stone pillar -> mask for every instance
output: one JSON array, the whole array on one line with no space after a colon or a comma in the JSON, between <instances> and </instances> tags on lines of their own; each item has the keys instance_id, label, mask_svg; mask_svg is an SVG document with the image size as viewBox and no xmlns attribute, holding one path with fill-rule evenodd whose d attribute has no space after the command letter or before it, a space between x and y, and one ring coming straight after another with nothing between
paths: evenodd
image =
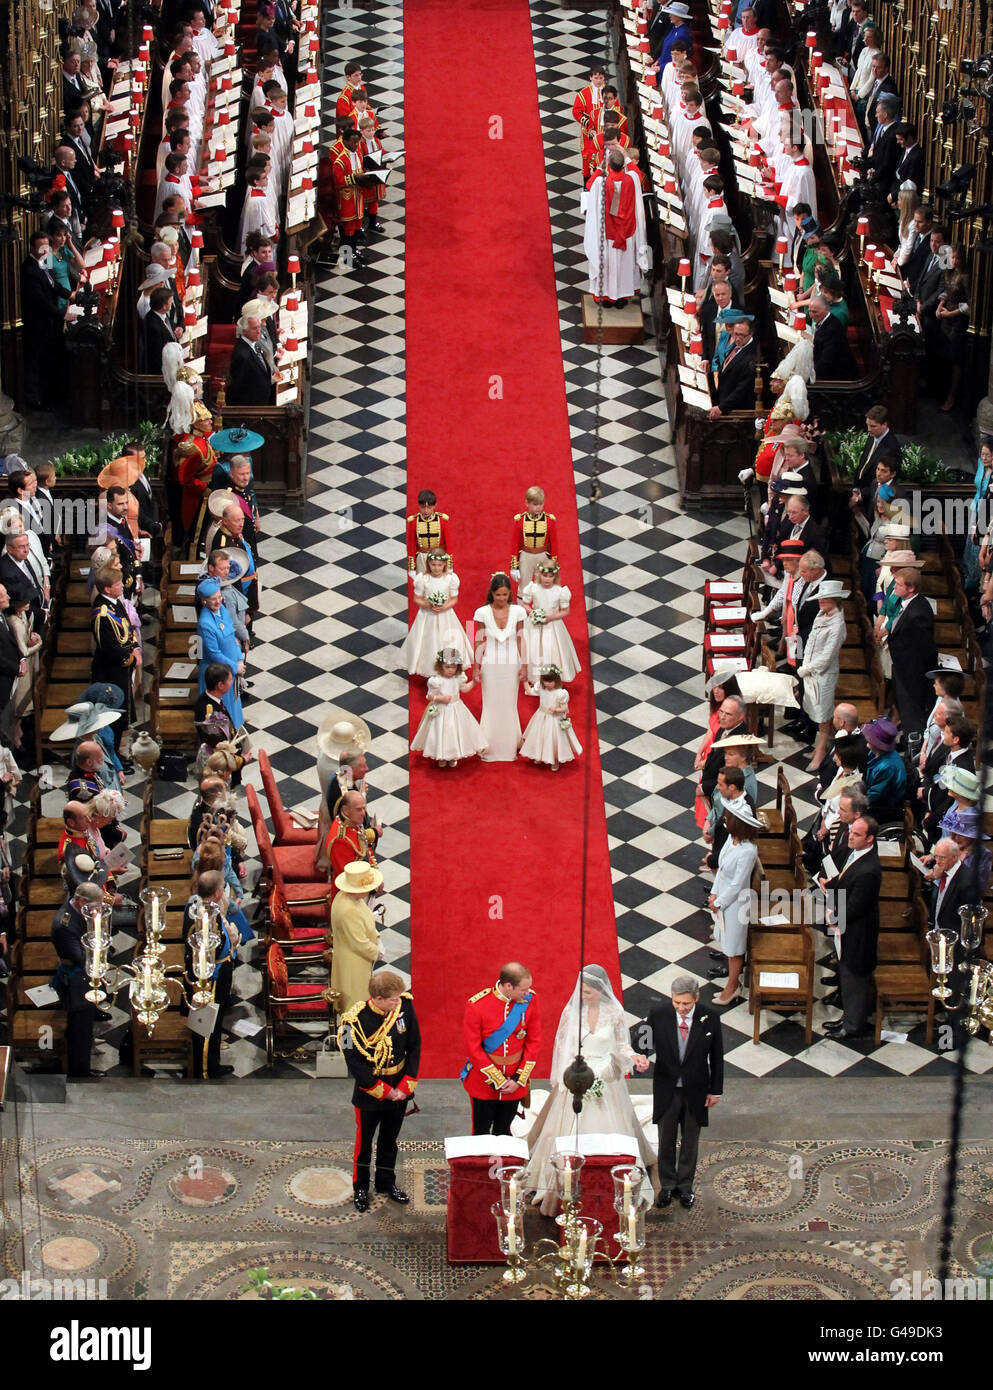
<instances>
[{"instance_id":1,"label":"stone pillar","mask_svg":"<svg viewBox=\"0 0 993 1390\"><path fill-rule=\"evenodd\" d=\"M977 423L980 434L993 434L993 347L991 347L987 394L980 402L977 409Z\"/></svg>"}]
</instances>

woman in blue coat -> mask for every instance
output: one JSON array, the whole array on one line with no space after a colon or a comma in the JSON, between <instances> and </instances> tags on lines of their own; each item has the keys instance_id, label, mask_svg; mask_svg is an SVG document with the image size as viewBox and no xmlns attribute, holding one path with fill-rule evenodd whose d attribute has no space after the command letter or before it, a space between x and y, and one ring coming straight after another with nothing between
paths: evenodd
<instances>
[{"instance_id":1,"label":"woman in blue coat","mask_svg":"<svg viewBox=\"0 0 993 1390\"><path fill-rule=\"evenodd\" d=\"M206 690L205 675L208 666L213 663L228 665L236 678L244 674L245 668L240 644L235 633L234 624L230 614L223 605L220 580L209 577L200 581L196 593L203 603L198 620L198 631L201 645L199 669L199 690L201 694ZM222 697L222 702L237 730L244 724L243 708L237 693L237 679Z\"/></svg>"}]
</instances>

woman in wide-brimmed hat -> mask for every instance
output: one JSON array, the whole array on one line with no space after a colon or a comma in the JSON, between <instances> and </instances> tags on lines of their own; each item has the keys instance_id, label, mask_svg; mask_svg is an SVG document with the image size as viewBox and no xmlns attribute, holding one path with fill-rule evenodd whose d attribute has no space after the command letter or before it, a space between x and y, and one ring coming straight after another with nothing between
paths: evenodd
<instances>
[{"instance_id":1,"label":"woman in wide-brimmed hat","mask_svg":"<svg viewBox=\"0 0 993 1390\"><path fill-rule=\"evenodd\" d=\"M838 681L840 652L846 636L845 616L842 604L850 592L837 580L822 580L817 592L819 609L806 640L797 674L803 682L803 707L806 714L819 728L811 761L807 770L815 771L826 756L828 745L833 736L834 693Z\"/></svg>"},{"instance_id":2,"label":"woman in wide-brimmed hat","mask_svg":"<svg viewBox=\"0 0 993 1390\"><path fill-rule=\"evenodd\" d=\"M899 733L898 727L886 718L878 718L863 725L862 732L870 751L865 779L870 813L878 822L903 820L906 787L906 772L902 758L896 750Z\"/></svg>"}]
</instances>

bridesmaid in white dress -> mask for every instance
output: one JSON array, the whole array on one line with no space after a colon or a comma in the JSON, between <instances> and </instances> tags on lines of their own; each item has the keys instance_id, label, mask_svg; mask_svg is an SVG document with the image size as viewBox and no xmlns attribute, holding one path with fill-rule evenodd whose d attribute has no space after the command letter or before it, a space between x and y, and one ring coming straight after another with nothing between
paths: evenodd
<instances>
[{"instance_id":1,"label":"bridesmaid in white dress","mask_svg":"<svg viewBox=\"0 0 993 1390\"><path fill-rule=\"evenodd\" d=\"M575 734L568 716L569 695L562 687L561 676L557 668L553 666L542 669L540 675L539 707L528 724L519 755L557 771L561 762L567 762L582 754L582 747Z\"/></svg>"},{"instance_id":2,"label":"bridesmaid in white dress","mask_svg":"<svg viewBox=\"0 0 993 1390\"><path fill-rule=\"evenodd\" d=\"M551 1075L552 1091L528 1135L530 1153L529 1177L536 1190L533 1201L545 1215L554 1215L558 1207L551 1159L557 1138L583 1133L618 1133L632 1136L632 1152L649 1173L657 1159L635 1115L624 1077L636 1063L621 1005L614 994L605 970L597 964L583 967L571 997L560 1018L555 1041ZM586 1094L579 1117L572 1111L572 1096L562 1084L562 1075L580 1047L595 1076L594 1086Z\"/></svg>"},{"instance_id":3,"label":"bridesmaid in white dress","mask_svg":"<svg viewBox=\"0 0 993 1390\"><path fill-rule=\"evenodd\" d=\"M475 611L476 635L475 676L481 684L482 694L481 732L487 749L481 756L483 761L516 761L522 738L517 709L518 687L526 672L522 651L521 628L525 615L524 608L511 602L511 579L505 572L497 572L492 576L486 604Z\"/></svg>"},{"instance_id":4,"label":"bridesmaid in white dress","mask_svg":"<svg viewBox=\"0 0 993 1390\"><path fill-rule=\"evenodd\" d=\"M574 680L581 668L573 643L563 620L569 611L572 597L569 588L558 584L559 564L546 556L536 567L534 579L519 591L518 597L529 613L524 629L525 649L528 665L528 684L525 688L527 694L537 694L537 682L542 668L556 666L564 682Z\"/></svg>"},{"instance_id":5,"label":"bridesmaid in white dress","mask_svg":"<svg viewBox=\"0 0 993 1390\"><path fill-rule=\"evenodd\" d=\"M401 651L401 664L410 674L430 677L434 674L437 655L443 648L455 647L463 656L463 665L472 662L472 651L466 635L454 613L459 593L458 575L447 571L448 557L443 550L432 550L426 557L426 573L417 573L413 580L413 595L418 611Z\"/></svg>"},{"instance_id":6,"label":"bridesmaid in white dress","mask_svg":"<svg viewBox=\"0 0 993 1390\"><path fill-rule=\"evenodd\" d=\"M461 696L474 686L463 673L463 660L460 652L453 647L438 653L434 674L428 679L427 688L429 703L416 734L410 745L412 750L422 752L425 757L435 760L439 767L456 767L459 760L482 753L485 745L478 723L462 703Z\"/></svg>"}]
</instances>

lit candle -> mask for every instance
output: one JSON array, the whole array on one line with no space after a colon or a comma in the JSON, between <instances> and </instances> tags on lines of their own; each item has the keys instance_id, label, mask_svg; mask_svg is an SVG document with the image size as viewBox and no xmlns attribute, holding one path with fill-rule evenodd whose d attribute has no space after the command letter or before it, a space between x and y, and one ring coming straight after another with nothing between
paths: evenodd
<instances>
[{"instance_id":1,"label":"lit candle","mask_svg":"<svg viewBox=\"0 0 993 1390\"><path fill-rule=\"evenodd\" d=\"M584 1226L580 1232L579 1240L577 1245L575 1263L575 1272L580 1278L585 1273L588 1239L587 1231Z\"/></svg>"},{"instance_id":2,"label":"lit candle","mask_svg":"<svg viewBox=\"0 0 993 1390\"><path fill-rule=\"evenodd\" d=\"M159 928L159 900L157 894L152 898L151 905L151 932L153 936L158 934Z\"/></svg>"},{"instance_id":3,"label":"lit candle","mask_svg":"<svg viewBox=\"0 0 993 1390\"><path fill-rule=\"evenodd\" d=\"M632 1204L632 1186L630 1172L625 1174L623 1190L623 1210L629 1214Z\"/></svg>"},{"instance_id":4,"label":"lit candle","mask_svg":"<svg viewBox=\"0 0 993 1390\"><path fill-rule=\"evenodd\" d=\"M947 973L946 956L946 941L943 934L939 934L938 945L938 974L943 975Z\"/></svg>"},{"instance_id":5,"label":"lit candle","mask_svg":"<svg viewBox=\"0 0 993 1390\"><path fill-rule=\"evenodd\" d=\"M508 1255L515 1256L517 1252L517 1238L514 1215L512 1211L508 1218L507 1232L508 1248Z\"/></svg>"},{"instance_id":6,"label":"lit candle","mask_svg":"<svg viewBox=\"0 0 993 1390\"><path fill-rule=\"evenodd\" d=\"M980 985L981 971L981 967L977 965L972 967L970 975L969 1003L971 1008L975 1008L978 998L978 993Z\"/></svg>"},{"instance_id":7,"label":"lit candle","mask_svg":"<svg viewBox=\"0 0 993 1390\"><path fill-rule=\"evenodd\" d=\"M637 1248L637 1216L636 1209L633 1204L628 1209L628 1246L631 1251Z\"/></svg>"},{"instance_id":8,"label":"lit candle","mask_svg":"<svg viewBox=\"0 0 993 1390\"><path fill-rule=\"evenodd\" d=\"M198 938L198 962L197 975L200 980L205 980L208 973L207 946L207 939L206 932L202 930Z\"/></svg>"},{"instance_id":9,"label":"lit candle","mask_svg":"<svg viewBox=\"0 0 993 1390\"><path fill-rule=\"evenodd\" d=\"M567 1158L564 1165L564 1197L566 1202L572 1201L572 1167L570 1162Z\"/></svg>"},{"instance_id":10,"label":"lit candle","mask_svg":"<svg viewBox=\"0 0 993 1390\"><path fill-rule=\"evenodd\" d=\"M515 1177L511 1177L509 1184L509 1195L511 1211L516 1213L518 1202L518 1184Z\"/></svg>"}]
</instances>

